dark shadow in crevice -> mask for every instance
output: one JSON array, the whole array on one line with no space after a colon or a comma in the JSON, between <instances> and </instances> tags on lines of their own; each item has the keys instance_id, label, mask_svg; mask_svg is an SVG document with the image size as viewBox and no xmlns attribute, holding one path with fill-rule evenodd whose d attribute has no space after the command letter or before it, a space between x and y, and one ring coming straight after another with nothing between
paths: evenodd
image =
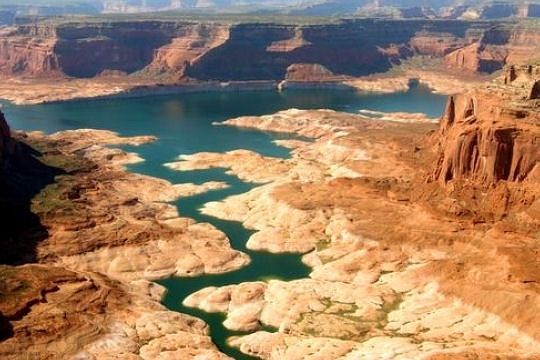
<instances>
[{"instance_id":1,"label":"dark shadow in crevice","mask_svg":"<svg viewBox=\"0 0 540 360\"><path fill-rule=\"evenodd\" d=\"M0 217L1 221L0 234L0 242L2 250L0 254L0 264L16 265L36 262L36 245L48 237L47 231L36 214L32 213L31 206L32 199L48 185L54 182L56 176L61 174L62 170L47 166L38 160L40 153L20 140L12 138L4 138L1 144L3 148L0 154ZM0 122L5 120L0 112Z\"/></svg>"}]
</instances>

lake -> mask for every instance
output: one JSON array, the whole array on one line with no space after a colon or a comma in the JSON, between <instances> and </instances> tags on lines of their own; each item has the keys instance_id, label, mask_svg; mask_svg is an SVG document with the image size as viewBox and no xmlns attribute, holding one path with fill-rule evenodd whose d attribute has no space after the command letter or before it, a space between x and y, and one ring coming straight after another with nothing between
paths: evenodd
<instances>
[{"instance_id":1,"label":"lake","mask_svg":"<svg viewBox=\"0 0 540 360\"><path fill-rule=\"evenodd\" d=\"M12 129L31 131L38 130L48 133L64 130L87 128L114 130L124 136L151 135L158 137L158 141L135 148L129 147L124 148L139 153L146 161L129 167L131 171L165 179L174 183L191 182L223 181L229 184L229 188L182 199L176 203L181 215L193 218L200 222L209 222L227 234L233 247L246 253L253 259L249 266L231 273L190 278L173 278L160 281L169 290L163 302L168 308L200 317L210 324L212 339L222 351L237 359L252 359L226 344L226 338L239 334L229 331L222 326L224 314L208 314L198 310L183 307L181 303L186 296L207 286L220 286L249 281L276 279L290 280L309 276L310 269L302 264L298 254L273 255L268 253L250 251L244 247L251 233L237 222L224 221L201 214L198 210L207 202L221 200L228 196L245 192L252 189L254 185L243 182L219 169L201 171L179 172L168 169L162 164L176 160L179 154L189 154L205 151L222 152L241 148L255 151L264 155L285 158L289 156L289 149L277 146L272 142L280 135L211 125L213 123L244 115L264 115L291 108L308 109L326 108L354 113L364 109L387 112L422 112L434 118L442 114L446 97L434 94L424 87L418 86L407 92L386 95L366 94L344 90L289 90L281 92L272 91L208 92L124 99L118 98L95 101L83 101L27 106L4 105L3 110Z\"/></svg>"}]
</instances>

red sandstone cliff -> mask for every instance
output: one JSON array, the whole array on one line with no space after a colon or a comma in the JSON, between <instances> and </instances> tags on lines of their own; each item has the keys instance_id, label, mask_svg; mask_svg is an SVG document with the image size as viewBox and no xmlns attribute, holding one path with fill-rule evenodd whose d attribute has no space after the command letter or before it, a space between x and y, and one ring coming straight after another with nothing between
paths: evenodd
<instances>
[{"instance_id":1,"label":"red sandstone cliff","mask_svg":"<svg viewBox=\"0 0 540 360\"><path fill-rule=\"evenodd\" d=\"M153 76L161 74L167 74L181 77L186 67L197 61L198 58L213 48L219 46L228 39L228 26L211 24L207 25L201 24L158 21L135 21L112 23L61 24L44 23L39 25L22 25L18 27L0 30L0 75L9 76L50 77L54 76L91 77L106 73L135 73L143 70L146 75Z\"/></svg>"},{"instance_id":2,"label":"red sandstone cliff","mask_svg":"<svg viewBox=\"0 0 540 360\"><path fill-rule=\"evenodd\" d=\"M55 50L56 39L52 38L41 38L30 35L20 34L13 30L6 29L0 31L0 74L11 75L38 76L55 76L60 75L60 70L57 57Z\"/></svg>"},{"instance_id":3,"label":"red sandstone cliff","mask_svg":"<svg viewBox=\"0 0 540 360\"><path fill-rule=\"evenodd\" d=\"M518 25L510 26L509 24L495 27L485 32L479 40L469 45L454 51L445 57L445 61L448 66L453 68L462 69L474 72L486 72L490 73L501 69L508 64L524 64L540 56L540 30L533 26Z\"/></svg>"},{"instance_id":4,"label":"red sandstone cliff","mask_svg":"<svg viewBox=\"0 0 540 360\"><path fill-rule=\"evenodd\" d=\"M447 104L445 113L441 121L438 146L439 156L437 165L431 178L446 183L454 180L477 183L485 187L495 185L498 181L540 183L540 115L538 111L540 95L540 73L537 68L527 66L521 68L513 67L509 68L505 77L484 88L450 98Z\"/></svg>"},{"instance_id":5,"label":"red sandstone cliff","mask_svg":"<svg viewBox=\"0 0 540 360\"><path fill-rule=\"evenodd\" d=\"M476 72L494 72L509 63L516 64L528 61L540 51L540 27L506 22L496 26L486 21L430 20L397 20L361 19L322 25L240 24L231 25L158 20L154 21L136 21L69 23L44 22L0 30L0 75L8 77L19 76L44 78L62 76L77 78L89 78L103 74L129 74L152 80L175 81L184 78L227 81L256 80L281 80L295 76L310 81L320 81L321 69L325 69L323 76L360 76L384 72L405 59L418 55L445 59L446 64L453 69L464 69Z\"/></svg>"},{"instance_id":6,"label":"red sandstone cliff","mask_svg":"<svg viewBox=\"0 0 540 360\"><path fill-rule=\"evenodd\" d=\"M317 64L336 75L359 76L388 70L392 65L410 56L421 55L440 57L476 41L485 30L487 24L480 22L412 20L384 20L365 19L322 25L239 24L231 25L170 21L137 21L73 23L57 23L47 22L24 25L0 31L0 75L15 76L48 77L62 75L70 77L92 77L105 73L125 73L154 78L161 75L172 81L185 76L202 80L283 80L286 76L288 67L295 64Z\"/></svg>"},{"instance_id":7,"label":"red sandstone cliff","mask_svg":"<svg viewBox=\"0 0 540 360\"><path fill-rule=\"evenodd\" d=\"M164 75L174 76L180 78L184 76L187 69L194 64L209 51L225 43L229 37L229 30L228 26L193 25L184 29L172 39L170 43L155 50L151 64L146 67L144 71L149 74Z\"/></svg>"},{"instance_id":8,"label":"red sandstone cliff","mask_svg":"<svg viewBox=\"0 0 540 360\"><path fill-rule=\"evenodd\" d=\"M293 64L287 68L287 72L286 79L294 81L319 81L332 80L336 79L333 73L323 66L319 64Z\"/></svg>"}]
</instances>

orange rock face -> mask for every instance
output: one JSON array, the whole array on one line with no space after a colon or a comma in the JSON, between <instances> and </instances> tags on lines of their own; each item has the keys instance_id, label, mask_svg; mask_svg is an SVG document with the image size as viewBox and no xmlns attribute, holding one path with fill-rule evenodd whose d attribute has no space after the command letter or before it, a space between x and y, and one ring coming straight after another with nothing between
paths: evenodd
<instances>
[{"instance_id":1,"label":"orange rock face","mask_svg":"<svg viewBox=\"0 0 540 360\"><path fill-rule=\"evenodd\" d=\"M439 163L433 174L433 178L445 182L464 179L476 182L486 186L492 185L502 180L511 182L540 181L540 170L537 165L540 158L540 116L536 110L537 78L529 81L514 81L497 89L488 89L476 90L466 94L450 98L441 124L440 134L441 138ZM509 70L511 79L517 76L514 70ZM523 100L525 94L532 100ZM518 91L514 95L511 91Z\"/></svg>"},{"instance_id":2,"label":"orange rock face","mask_svg":"<svg viewBox=\"0 0 540 360\"><path fill-rule=\"evenodd\" d=\"M41 40L23 36L5 36L6 32L0 32L0 74L9 75L13 74L17 75L36 76L47 76L59 75L60 71L57 57L54 51L56 40L54 39Z\"/></svg>"},{"instance_id":3,"label":"orange rock face","mask_svg":"<svg viewBox=\"0 0 540 360\"><path fill-rule=\"evenodd\" d=\"M212 49L221 45L228 40L229 35L227 26L212 26L199 25L185 29L184 34L180 34L176 37L172 39L170 43L156 50L155 50L152 62L146 70L151 73L175 75L179 78L183 77L187 68L195 63L206 53Z\"/></svg>"},{"instance_id":4,"label":"orange rock face","mask_svg":"<svg viewBox=\"0 0 540 360\"><path fill-rule=\"evenodd\" d=\"M467 45L469 41L466 37L462 38L448 34L438 34L426 32L419 32L411 41L411 47L416 53L440 57L444 56Z\"/></svg>"},{"instance_id":5,"label":"orange rock face","mask_svg":"<svg viewBox=\"0 0 540 360\"><path fill-rule=\"evenodd\" d=\"M537 57L540 49L540 32L533 28L521 27L518 25L511 27L496 27L486 32L479 41L452 52L445 57L445 62L449 67L467 70L475 72L486 72L490 73L498 70L509 64L524 64Z\"/></svg>"},{"instance_id":6,"label":"orange rock face","mask_svg":"<svg viewBox=\"0 0 540 360\"><path fill-rule=\"evenodd\" d=\"M43 359L49 359L65 357L78 351L86 344L98 338L100 333L106 329L106 313L117 311L122 301L130 301L130 297L120 285L99 275L85 276L60 268L32 265L20 267L1 267L0 290L2 294L0 305L1 336L0 355L6 359L15 359L22 355L21 349L27 347L29 357L38 356Z\"/></svg>"},{"instance_id":7,"label":"orange rock face","mask_svg":"<svg viewBox=\"0 0 540 360\"><path fill-rule=\"evenodd\" d=\"M348 22L315 26L307 25L303 26L264 24L247 24L229 25L214 23L182 23L174 21L132 21L104 23L71 23L26 25L0 30L0 74L7 76L46 77L66 76L77 78L90 78L107 73L140 75L144 78L175 81L187 77L200 80L284 80L288 67L297 64L319 64L338 76L358 76L384 72L403 60L416 55L444 58L448 67L478 72L494 72L508 63L523 63L538 54L540 33L535 26L507 23L493 27L489 22L394 20L360 20Z\"/></svg>"},{"instance_id":8,"label":"orange rock face","mask_svg":"<svg viewBox=\"0 0 540 360\"><path fill-rule=\"evenodd\" d=\"M286 79L294 81L321 81L335 79L334 74L324 66L319 64L293 64L287 68L287 72Z\"/></svg>"}]
</instances>

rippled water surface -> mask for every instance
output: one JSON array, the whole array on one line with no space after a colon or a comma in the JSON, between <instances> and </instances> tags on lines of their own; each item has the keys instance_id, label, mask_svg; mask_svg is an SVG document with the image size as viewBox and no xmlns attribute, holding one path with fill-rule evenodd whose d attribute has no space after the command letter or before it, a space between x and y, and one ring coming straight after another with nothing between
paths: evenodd
<instances>
[{"instance_id":1,"label":"rippled water surface","mask_svg":"<svg viewBox=\"0 0 540 360\"><path fill-rule=\"evenodd\" d=\"M224 314L209 314L182 306L182 300L191 293L208 286L218 286L273 278L290 280L308 276L310 270L301 263L299 255L289 254L275 255L247 250L245 244L251 233L239 223L221 220L203 215L198 211L203 204L248 191L253 185L245 183L219 169L201 171L179 172L168 169L162 164L175 160L179 154L190 154L203 151L221 152L240 148L253 150L268 156L289 157L289 151L272 143L278 135L225 127L215 127L212 123L243 115L263 115L290 108L310 109L325 108L353 112L363 109L390 112L400 111L425 113L432 117L438 117L443 109L445 97L433 94L424 87L416 87L408 92L388 95L363 95L352 91L334 90L291 90L280 92L269 91L219 92L184 94L140 98L74 102L29 106L16 106L5 104L3 109L12 128L22 130L38 130L51 133L56 131L83 128L92 128L113 130L125 136L140 135L153 135L159 138L157 142L128 150L136 151L147 161L130 167L132 171L166 179L174 183L189 182L226 181L230 188L183 199L176 203L181 214L203 222L209 222L227 234L234 248L248 253L252 260L250 265L240 270L226 274L189 278L172 278L159 282L170 290L163 302L168 308L200 317L210 324L212 337L220 349L236 359L250 359L237 350L226 345L226 339L239 333L228 331L222 325Z\"/></svg>"}]
</instances>

